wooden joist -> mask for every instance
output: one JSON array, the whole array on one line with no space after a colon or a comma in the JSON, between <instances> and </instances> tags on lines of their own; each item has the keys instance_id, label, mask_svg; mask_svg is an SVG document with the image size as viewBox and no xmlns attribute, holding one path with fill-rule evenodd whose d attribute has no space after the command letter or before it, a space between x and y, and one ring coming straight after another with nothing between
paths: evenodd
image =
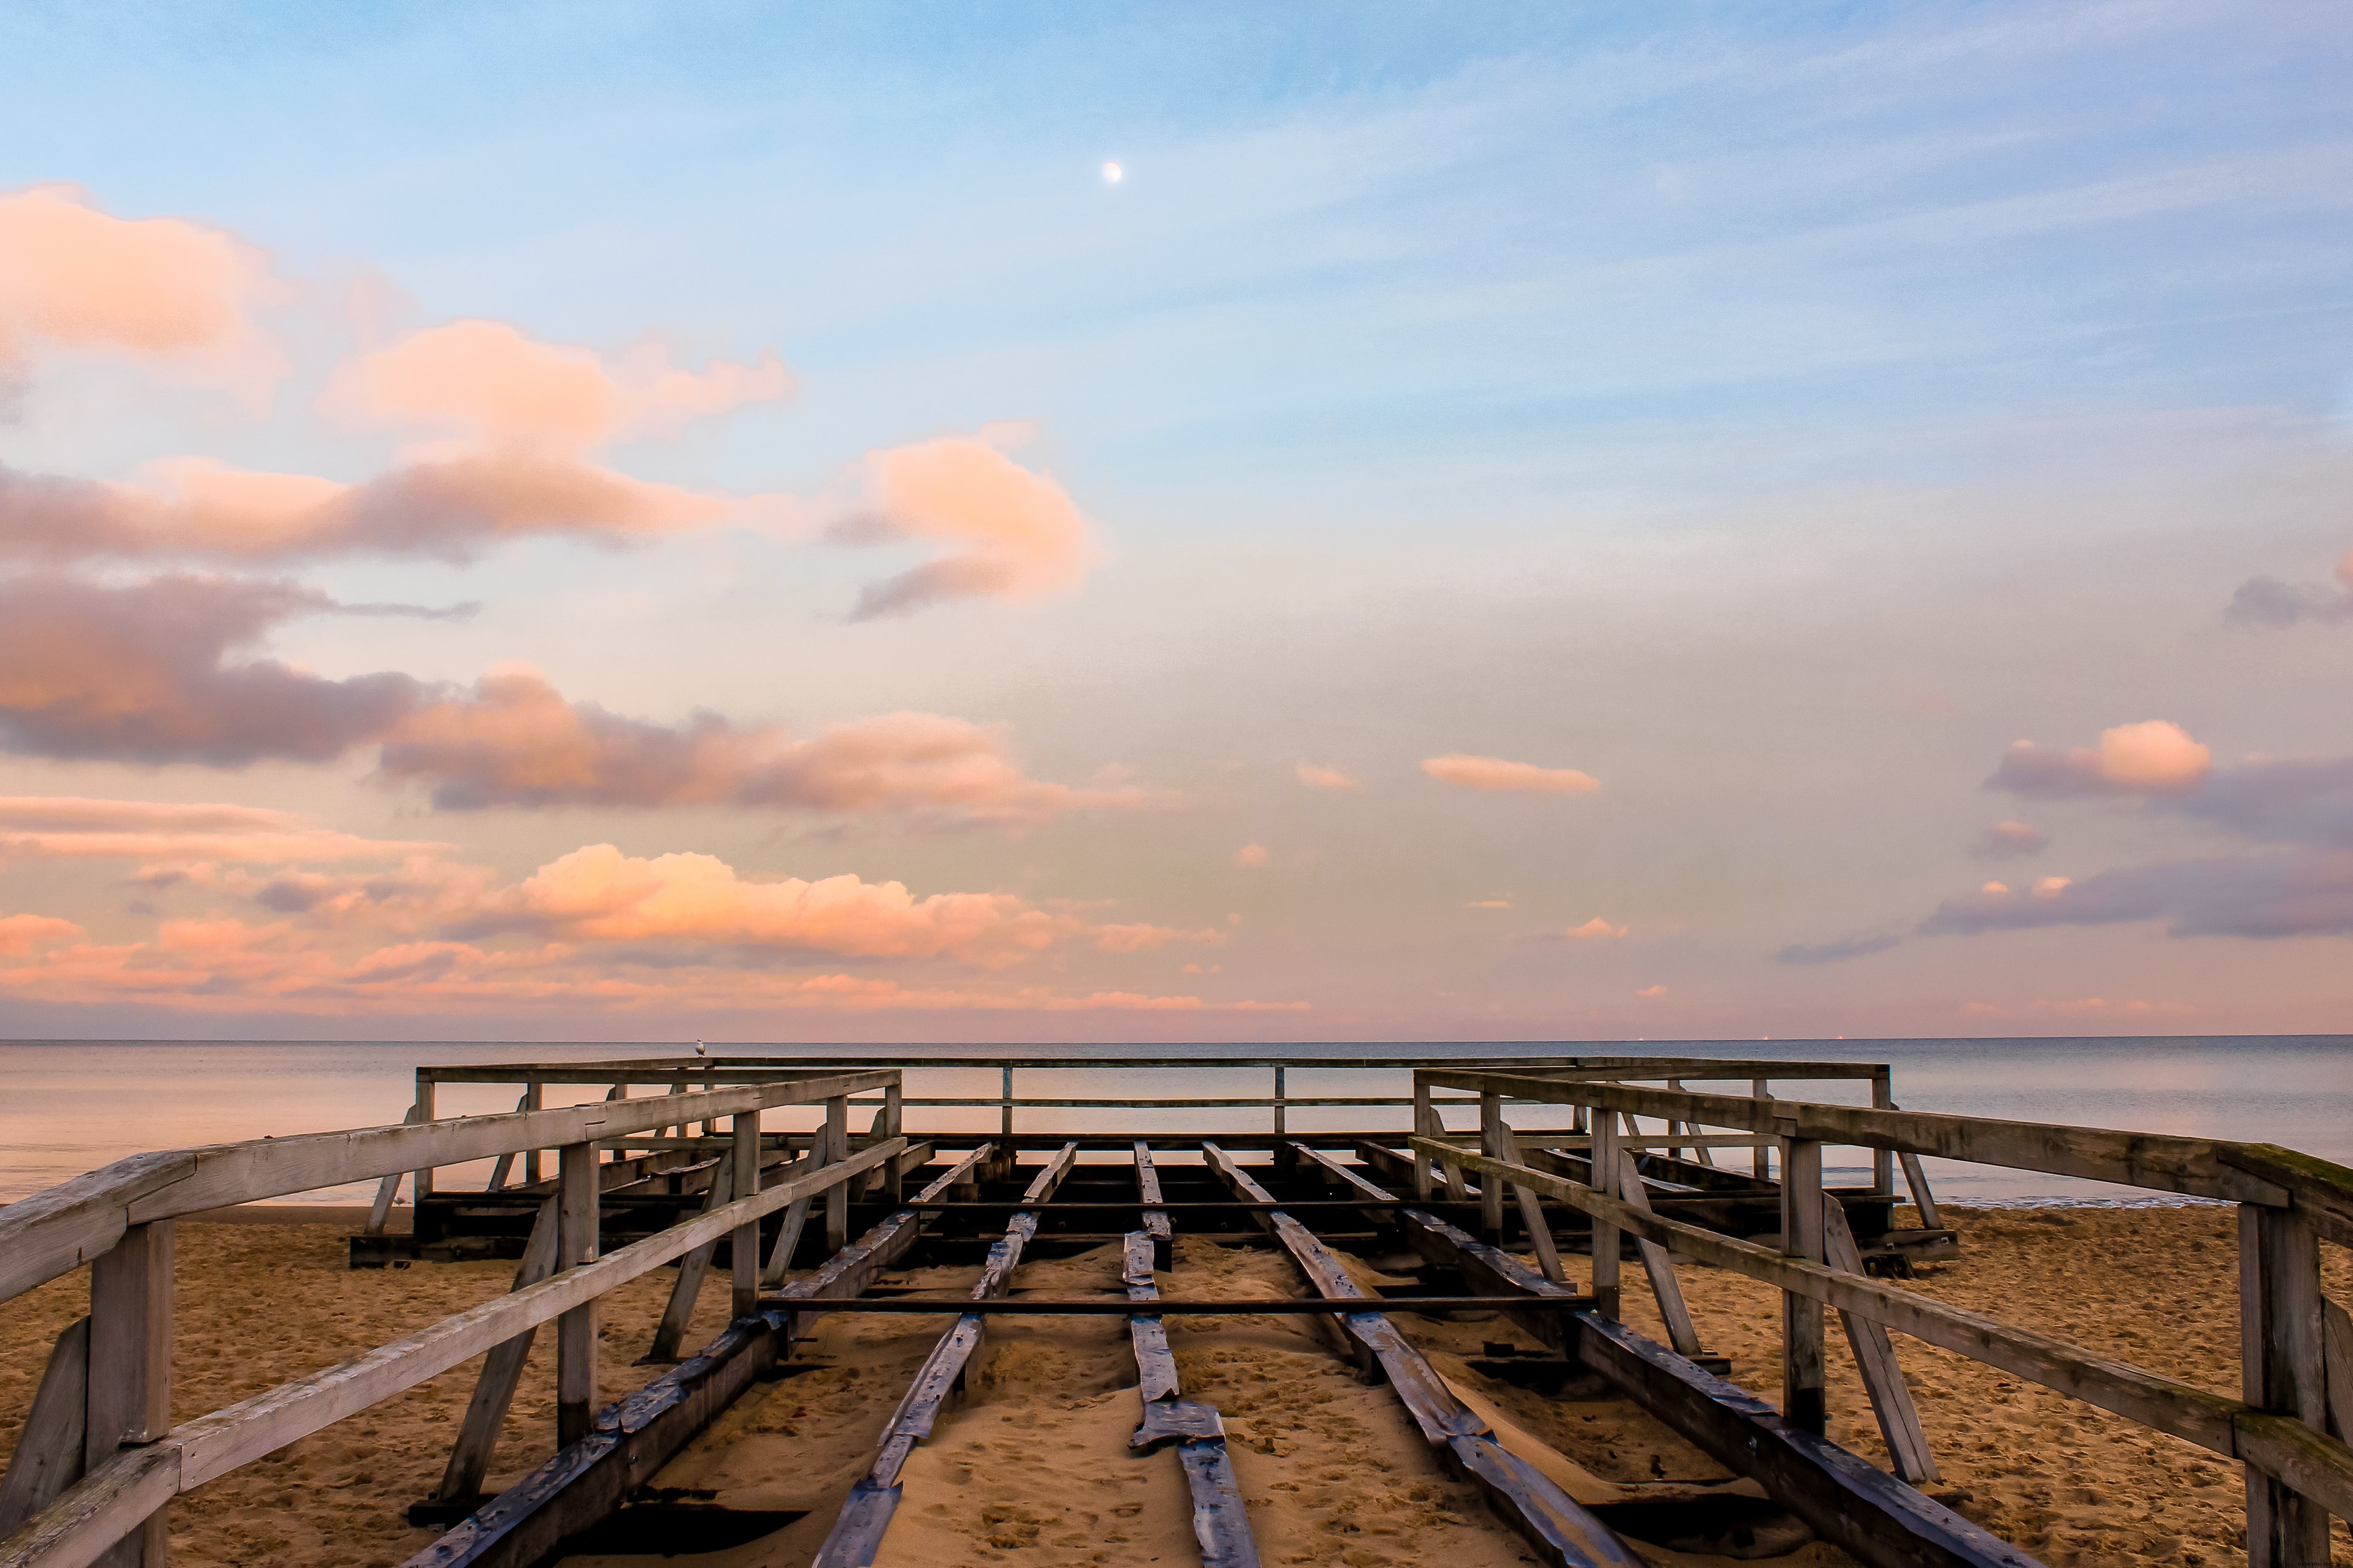
<instances>
[{"instance_id":1,"label":"wooden joist","mask_svg":"<svg viewBox=\"0 0 2353 1568\"><path fill-rule=\"evenodd\" d=\"M1639 1568L1642 1559L1544 1474L1502 1447L1490 1426L1462 1403L1383 1312L1370 1309L1341 1319L1346 1333L1382 1372L1430 1445L1455 1471L1478 1484L1498 1513L1557 1568ZM1264 1217L1312 1287L1327 1299L1366 1299L1335 1254L1290 1215L1276 1210ZM1204 1142L1202 1151L1210 1167L1239 1194L1258 1202L1272 1199L1214 1142Z\"/></svg>"},{"instance_id":2,"label":"wooden joist","mask_svg":"<svg viewBox=\"0 0 2353 1568\"><path fill-rule=\"evenodd\" d=\"M878 1455L867 1473L853 1484L836 1521L813 1561L813 1568L863 1568L873 1561L902 1493L902 1472L914 1447L929 1436L949 1397L964 1386L970 1362L984 1342L987 1319L982 1314L965 1313L942 1337L913 1380L886 1427ZM969 1299L982 1300L1005 1295L1028 1242L1035 1236L1039 1215L1027 1209L1009 1218L1003 1237L993 1245ZM1030 1184L1022 1201L1030 1204L1047 1203L1074 1163L1079 1146L1067 1142Z\"/></svg>"},{"instance_id":3,"label":"wooden joist","mask_svg":"<svg viewBox=\"0 0 2353 1568\"><path fill-rule=\"evenodd\" d=\"M1159 1315L1140 1310L1129 1316L1131 1341L1138 1370L1143 1418L1130 1446L1144 1452L1174 1442L1193 1504L1193 1524L1205 1568L1258 1568L1260 1561L1243 1499L1228 1455L1221 1416L1213 1405L1182 1399L1176 1365ZM1154 1277L1156 1239L1147 1231L1130 1232L1124 1247L1124 1280L1131 1304L1147 1308L1159 1299Z\"/></svg>"},{"instance_id":4,"label":"wooden joist","mask_svg":"<svg viewBox=\"0 0 2353 1568\"><path fill-rule=\"evenodd\" d=\"M495 1449L498 1437L537 1333L534 1327L497 1345L487 1355L434 1501L443 1505L470 1504L480 1497ZM557 1201L552 1196L543 1203L511 1289L519 1290L541 1282L554 1272L557 1253Z\"/></svg>"},{"instance_id":5,"label":"wooden joist","mask_svg":"<svg viewBox=\"0 0 2353 1568\"><path fill-rule=\"evenodd\" d=\"M1151 1240L1155 1268L1165 1269L1172 1266L1173 1258L1173 1232L1168 1213L1156 1206L1164 1200L1159 1181L1147 1142L1137 1140L1133 1148L1134 1163L1138 1185L1139 1202L1145 1206L1142 1217L1144 1229Z\"/></svg>"}]
</instances>

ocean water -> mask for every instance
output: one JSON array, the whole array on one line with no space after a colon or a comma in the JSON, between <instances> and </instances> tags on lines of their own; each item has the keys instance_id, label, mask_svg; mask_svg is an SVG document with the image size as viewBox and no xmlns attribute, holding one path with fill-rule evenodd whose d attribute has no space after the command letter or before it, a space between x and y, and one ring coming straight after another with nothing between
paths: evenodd
<instances>
[{"instance_id":1,"label":"ocean water","mask_svg":"<svg viewBox=\"0 0 2353 1568\"><path fill-rule=\"evenodd\" d=\"M1730 1058L1891 1062L1897 1101L1908 1109L2281 1144L2353 1165L2353 1036L1696 1042L1269 1047L1269 1054L1436 1060L1461 1055L1650 1053ZM578 1061L678 1056L668 1045L81 1041L0 1043L0 1202L12 1201L140 1151L396 1122L413 1100L413 1070L420 1064ZM1240 1096L1271 1092L1268 1070L1181 1066L1187 1058L1250 1055L1251 1047L1223 1044L1045 1047L1017 1076L1018 1093L1045 1097ZM2154 1194L2063 1177L1929 1160L1928 1173L1939 1198L1976 1205L2152 1201ZM1024 1130L1074 1131L1091 1127L1263 1129L1263 1112L1044 1110L1023 1112ZM1291 1068L1290 1095L1407 1093L1408 1072ZM723 1047L728 1053L799 1055L848 1061L889 1054L1000 1057L1002 1045L963 1047ZM909 1095L995 1095L997 1069L941 1068L909 1072ZM1405 1114L1346 1108L1298 1108L1290 1114L1293 1131L1403 1128ZM442 1086L440 1113L514 1109L514 1088ZM912 1111L914 1125L948 1131L993 1129L994 1109ZM1865 1104L1867 1084L1783 1082L1775 1090L1787 1097ZM1867 1177L1865 1152L1827 1150L1826 1172L1834 1182ZM1114 1068L1053 1068L1056 1057L1125 1057L1135 1061ZM597 1086L549 1089L549 1103L602 1098ZM364 1194L350 1187L312 1193L301 1201L348 1204ZM814 1112L770 1112L770 1128L807 1126ZM453 1168L445 1184L479 1184L488 1171ZM1522 1125L1559 1125L1530 1111ZM1721 1156L1745 1164L1745 1150Z\"/></svg>"}]
</instances>

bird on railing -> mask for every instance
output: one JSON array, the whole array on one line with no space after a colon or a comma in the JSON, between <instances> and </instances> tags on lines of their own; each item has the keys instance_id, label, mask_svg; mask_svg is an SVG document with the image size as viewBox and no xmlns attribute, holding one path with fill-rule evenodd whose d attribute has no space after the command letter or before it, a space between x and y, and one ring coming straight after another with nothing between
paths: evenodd
<instances>
[{"instance_id":1,"label":"bird on railing","mask_svg":"<svg viewBox=\"0 0 2353 1568\"><path fill-rule=\"evenodd\" d=\"M695 1042L695 1054L699 1057L707 1057L709 1053L704 1042L699 1039Z\"/></svg>"}]
</instances>

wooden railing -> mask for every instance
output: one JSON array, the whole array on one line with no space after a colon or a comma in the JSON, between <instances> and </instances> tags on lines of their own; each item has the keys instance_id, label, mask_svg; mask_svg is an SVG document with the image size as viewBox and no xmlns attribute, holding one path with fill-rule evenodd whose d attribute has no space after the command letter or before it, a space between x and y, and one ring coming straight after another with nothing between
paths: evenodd
<instances>
[{"instance_id":1,"label":"wooden railing","mask_svg":"<svg viewBox=\"0 0 2353 1568\"><path fill-rule=\"evenodd\" d=\"M558 1439L568 1442L587 1429L596 1397L596 1300L617 1286L731 1236L737 1307L747 1311L758 1288L758 1221L826 1194L830 1208L877 1170L895 1171L906 1141L882 1137L852 1154L846 1137L848 1096L881 1089L895 1099L901 1075L893 1068L798 1069L749 1083L664 1096L274 1139L132 1156L0 1210L0 1300L90 1264L90 1312L60 1335L0 1490L0 1568L75 1568L95 1563L163 1568L164 1505L175 1496L554 1321L557 1323ZM170 1417L174 1219L220 1207L548 1148L558 1150L559 1179L546 1204L551 1270L544 1279L359 1357L174 1427ZM727 1120L733 1199L604 1257L598 1246L599 1145L633 1132ZM845 1133L763 1190L761 1111L818 1103Z\"/></svg>"},{"instance_id":2,"label":"wooden railing","mask_svg":"<svg viewBox=\"0 0 2353 1568\"><path fill-rule=\"evenodd\" d=\"M1427 1109L1436 1089L1476 1094L1482 1108L1478 1149L1466 1148L1423 1118L1410 1142L1419 1195L1430 1195L1435 1169L1476 1174L1498 1201L1506 1184L1577 1207L1592 1219L1595 1296L1616 1316L1620 1234L1757 1279L1784 1291L1783 1414L1820 1432L1824 1419L1823 1310L1895 1330L2245 1463L2250 1568L2302 1568L2328 1562L2328 1515L2353 1518L2353 1450L2330 1431L2353 1434L2353 1317L2321 1294L2317 1239L2353 1247L2353 1170L2274 1146L1766 1098L1676 1092L1530 1070L1422 1068L1415 1072L1416 1100ZM1831 1248L1836 1209L1820 1193L1821 1148L1833 1143L2084 1178L2239 1205L2243 1399L2234 1400L1866 1277ZM1783 1234L1779 1251L1651 1214L1617 1144L1638 1115L1687 1126L1734 1128L1778 1145L1782 1165ZM1511 1106L1576 1107L1593 1120L1590 1183L1535 1168L1520 1158L1506 1113ZM1875 1374L1861 1345L1856 1359L1892 1451L1910 1406L1890 1356ZM1662 1252L1651 1278L1664 1312L1682 1304Z\"/></svg>"}]
</instances>

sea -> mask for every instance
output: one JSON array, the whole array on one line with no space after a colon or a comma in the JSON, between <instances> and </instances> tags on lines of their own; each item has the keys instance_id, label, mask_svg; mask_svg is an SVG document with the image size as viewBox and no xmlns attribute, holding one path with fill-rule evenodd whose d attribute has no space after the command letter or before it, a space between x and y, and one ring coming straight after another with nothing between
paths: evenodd
<instances>
[{"instance_id":1,"label":"sea","mask_svg":"<svg viewBox=\"0 0 2353 1568\"><path fill-rule=\"evenodd\" d=\"M823 1047L726 1044L715 1055L783 1055L849 1062L875 1057L1022 1058L1016 1093L1048 1098L1241 1097L1272 1092L1269 1069L1186 1066L1188 1060L1255 1054L1429 1061L1528 1053L1700 1056L1737 1059L1883 1061L1892 1065L1895 1100L1905 1109L2278 1144L2353 1166L2353 1036L2265 1036L1439 1044L1053 1046L1028 1054L1001 1044ZM583 1043L0 1041L0 1203L14 1202L132 1152L397 1122L410 1105L417 1066L690 1058L691 1045ZM2109 1205L2183 1201L2083 1180L1929 1159L1926 1173L1939 1200L1978 1205ZM1021 1113L1024 1131L1264 1129L1264 1111L1113 1111L1042 1109ZM1292 1096L1409 1093L1407 1069L1345 1070L1292 1067L1285 1089ZM909 1096L995 1096L995 1067L910 1068ZM1295 1108L1289 1115L1293 1131L1403 1129L1406 1114L1347 1108ZM439 1114L512 1110L519 1087L442 1086ZM1777 1095L1841 1103L1868 1103L1866 1083L1776 1081ZM997 1125L995 1109L915 1111L922 1127L979 1132ZM1868 1179L1867 1152L1826 1150L1826 1177L1836 1184ZM322 1204L364 1202L368 1189L344 1186L285 1200ZM598 1086L549 1089L548 1104L603 1097ZM1116 1068L1055 1067L1058 1058L1119 1058ZM488 1167L445 1171L444 1185L480 1184ZM800 1127L811 1113L770 1112L769 1128ZM1530 1111L1525 1126L1560 1125ZM1718 1156L1727 1165L1747 1159L1737 1150Z\"/></svg>"}]
</instances>

